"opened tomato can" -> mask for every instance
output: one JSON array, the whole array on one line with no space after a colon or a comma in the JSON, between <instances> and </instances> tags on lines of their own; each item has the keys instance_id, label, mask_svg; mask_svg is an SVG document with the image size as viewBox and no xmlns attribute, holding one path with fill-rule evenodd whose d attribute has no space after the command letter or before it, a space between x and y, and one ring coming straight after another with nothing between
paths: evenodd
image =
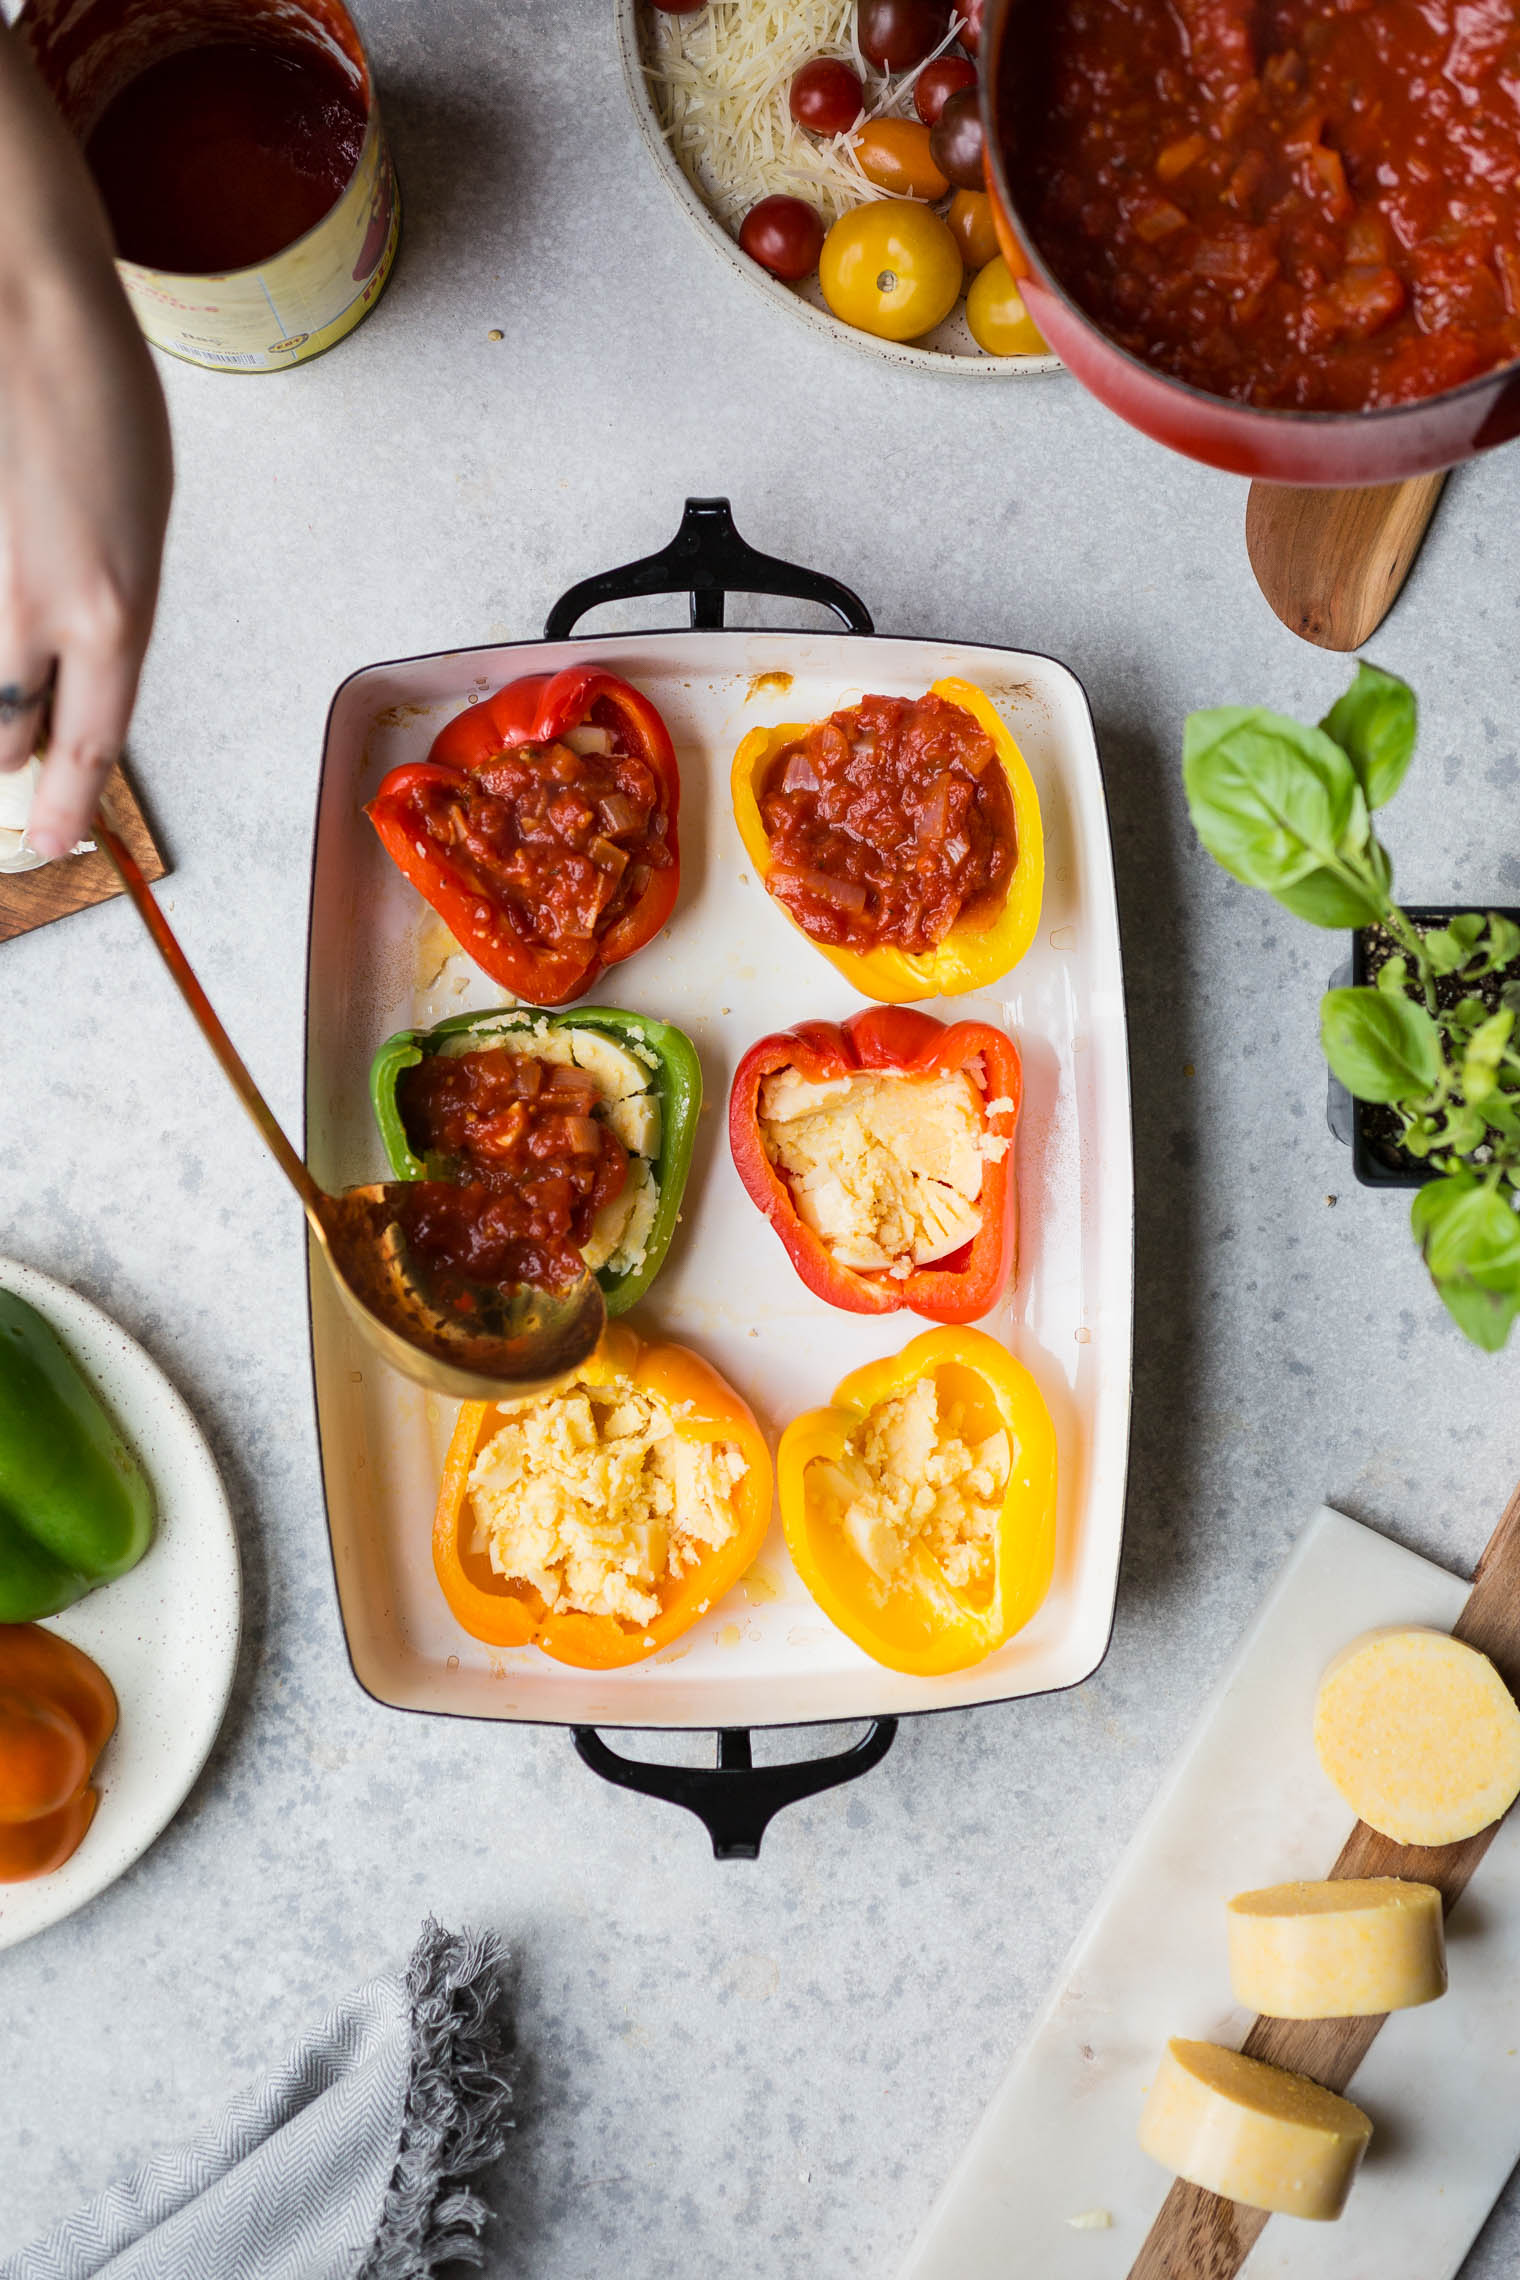
<instances>
[{"instance_id":1,"label":"opened tomato can","mask_svg":"<svg viewBox=\"0 0 1520 2280\"><path fill-rule=\"evenodd\" d=\"M169 354L206 368L250 372L276 371L313 358L346 336L374 306L389 275L399 235L399 200L367 53L342 0L29 0L14 23L94 172L116 235L119 274L146 337Z\"/></svg>"}]
</instances>

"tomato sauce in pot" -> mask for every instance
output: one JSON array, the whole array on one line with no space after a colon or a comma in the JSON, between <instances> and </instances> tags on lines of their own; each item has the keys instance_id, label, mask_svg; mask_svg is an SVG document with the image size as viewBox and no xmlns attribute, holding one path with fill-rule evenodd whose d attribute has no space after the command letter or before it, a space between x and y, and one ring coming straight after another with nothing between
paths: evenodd
<instances>
[{"instance_id":1,"label":"tomato sauce in pot","mask_svg":"<svg viewBox=\"0 0 1520 2280\"><path fill-rule=\"evenodd\" d=\"M601 1096L594 1080L582 1071L501 1049L427 1057L400 1075L396 1095L410 1147L423 1160L442 1160L458 1177L412 1183L398 1198L398 1218L411 1248L425 1261L490 1285L564 1289L582 1272L582 1248L602 1207L621 1193L629 1170L627 1154L612 1130L592 1113Z\"/></svg>"},{"instance_id":2,"label":"tomato sauce in pot","mask_svg":"<svg viewBox=\"0 0 1520 2280\"><path fill-rule=\"evenodd\" d=\"M1014 195L1032 239L1060 283L1106 333L1145 362L1211 393L1264 407L1341 411L1396 405L1450 389L1520 355L1520 0L1070 0L1022 11L1020 38L1005 45L1000 103Z\"/></svg>"},{"instance_id":3,"label":"tomato sauce in pot","mask_svg":"<svg viewBox=\"0 0 1520 2280\"><path fill-rule=\"evenodd\" d=\"M991 921L1002 904L1018 853L1012 795L991 737L965 709L932 694L913 701L875 695L816 724L775 756L759 789L758 806L774 863L766 885L814 941L863 949L892 946L913 954L932 951L958 922Z\"/></svg>"},{"instance_id":4,"label":"tomato sauce in pot","mask_svg":"<svg viewBox=\"0 0 1520 2280\"><path fill-rule=\"evenodd\" d=\"M86 157L103 196L121 257L154 270L186 274L222 274L265 262L312 229L339 199L357 167L368 124L364 97L339 64L316 49L222 42L193 47L157 61L131 79L108 106L86 142Z\"/></svg>"}]
</instances>

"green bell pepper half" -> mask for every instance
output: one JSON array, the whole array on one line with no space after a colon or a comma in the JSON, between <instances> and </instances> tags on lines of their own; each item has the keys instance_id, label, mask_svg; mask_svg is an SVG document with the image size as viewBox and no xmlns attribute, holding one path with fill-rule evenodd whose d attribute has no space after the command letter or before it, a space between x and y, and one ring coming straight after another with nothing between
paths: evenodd
<instances>
[{"instance_id":1,"label":"green bell pepper half","mask_svg":"<svg viewBox=\"0 0 1520 2280\"><path fill-rule=\"evenodd\" d=\"M134 1566L148 1548L154 1526L155 1498L150 1483L110 1417L47 1321L17 1294L0 1290L0 1623L19 1623L52 1615Z\"/></svg>"},{"instance_id":2,"label":"green bell pepper half","mask_svg":"<svg viewBox=\"0 0 1520 2280\"><path fill-rule=\"evenodd\" d=\"M622 1008L581 1006L555 1010L518 1006L455 1015L426 1031L398 1031L377 1050L370 1072L371 1101L393 1174L402 1181L440 1175L410 1148L396 1094L400 1075L461 1033L505 1025L547 1025L600 1032L650 1070L651 1087L661 1111L660 1145L652 1167L658 1202L640 1265L618 1274L606 1265L597 1274L609 1317L624 1314L645 1294L659 1272L672 1241L693 1154L703 1088L700 1062L691 1040L675 1026Z\"/></svg>"}]
</instances>

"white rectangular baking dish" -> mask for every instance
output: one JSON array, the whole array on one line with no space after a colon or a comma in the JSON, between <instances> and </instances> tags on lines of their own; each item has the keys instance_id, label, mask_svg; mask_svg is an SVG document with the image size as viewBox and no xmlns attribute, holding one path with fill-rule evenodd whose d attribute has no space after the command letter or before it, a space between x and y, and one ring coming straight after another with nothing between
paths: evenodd
<instances>
[{"instance_id":1,"label":"white rectangular baking dish","mask_svg":"<svg viewBox=\"0 0 1520 2280\"><path fill-rule=\"evenodd\" d=\"M845 589L746 550L721 502L693 502L672 549L572 590L550 617L555 634L599 600L690 587L694 630L476 648L370 666L343 683L329 713L316 830L308 968L306 1150L314 1174L329 1188L386 1176L366 1089L371 1054L391 1031L501 1000L387 858L361 809L390 767L424 756L439 726L464 704L522 674L554 671L589 652L648 694L668 720L682 766L682 895L662 937L602 980L596 998L675 1020L698 1044L708 1091L684 1215L672 1253L639 1318L699 1348L747 1395L773 1439L792 1415L827 1398L843 1373L925 1328L917 1317L854 1318L811 1297L740 1186L725 1145L726 1088L738 1057L757 1036L807 1016L842 1018L860 1002L751 877L729 808L728 763L744 731L760 723L812 719L871 692L919 694L939 675L959 674L987 690L1012 727L1038 783L1048 848L1044 913L1034 947L997 988L954 1001L954 1012L1001 1022L1019 1042L1026 1086L1017 1157L1022 1227L1017 1281L986 1323L1036 1374L1057 1422L1061 1474L1057 1566L1048 1600L1026 1629L979 1666L945 1678L912 1678L879 1667L828 1624L793 1573L777 1522L750 1579L672 1648L635 1670L590 1674L531 1650L487 1649L456 1627L432 1574L429 1523L454 1408L391 1374L358 1341L314 1258L310 1294L314 1374L332 1553L355 1676L374 1697L406 1710L595 1727L718 1729L874 1718L1009 1699L1075 1685L1101 1662L1111 1628L1125 1497L1133 1303L1133 1185L1128 1071L1116 898L1101 772L1085 692L1066 667L1039 655L957 642L722 628L722 590L802 592L869 628L863 606ZM739 1736L724 1762L748 1760Z\"/></svg>"}]
</instances>

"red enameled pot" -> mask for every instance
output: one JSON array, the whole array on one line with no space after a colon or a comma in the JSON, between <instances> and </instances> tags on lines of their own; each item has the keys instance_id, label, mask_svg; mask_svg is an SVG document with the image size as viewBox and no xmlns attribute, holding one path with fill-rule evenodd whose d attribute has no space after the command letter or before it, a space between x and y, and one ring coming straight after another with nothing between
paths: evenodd
<instances>
[{"instance_id":1,"label":"red enameled pot","mask_svg":"<svg viewBox=\"0 0 1520 2280\"><path fill-rule=\"evenodd\" d=\"M1315 413L1247 406L1216 396L1147 366L1104 334L1064 291L1032 245L1011 190L997 95L1005 67L1016 70L1021 26L1059 0L987 0L980 51L981 101L986 137L988 184L1000 243L1039 330L1080 382L1113 411L1154 439L1194 459L1230 472L1277 483L1342 487L1385 483L1449 467L1520 434L1520 363L1511 363L1445 393L1398 406L1363 412Z\"/></svg>"}]
</instances>

